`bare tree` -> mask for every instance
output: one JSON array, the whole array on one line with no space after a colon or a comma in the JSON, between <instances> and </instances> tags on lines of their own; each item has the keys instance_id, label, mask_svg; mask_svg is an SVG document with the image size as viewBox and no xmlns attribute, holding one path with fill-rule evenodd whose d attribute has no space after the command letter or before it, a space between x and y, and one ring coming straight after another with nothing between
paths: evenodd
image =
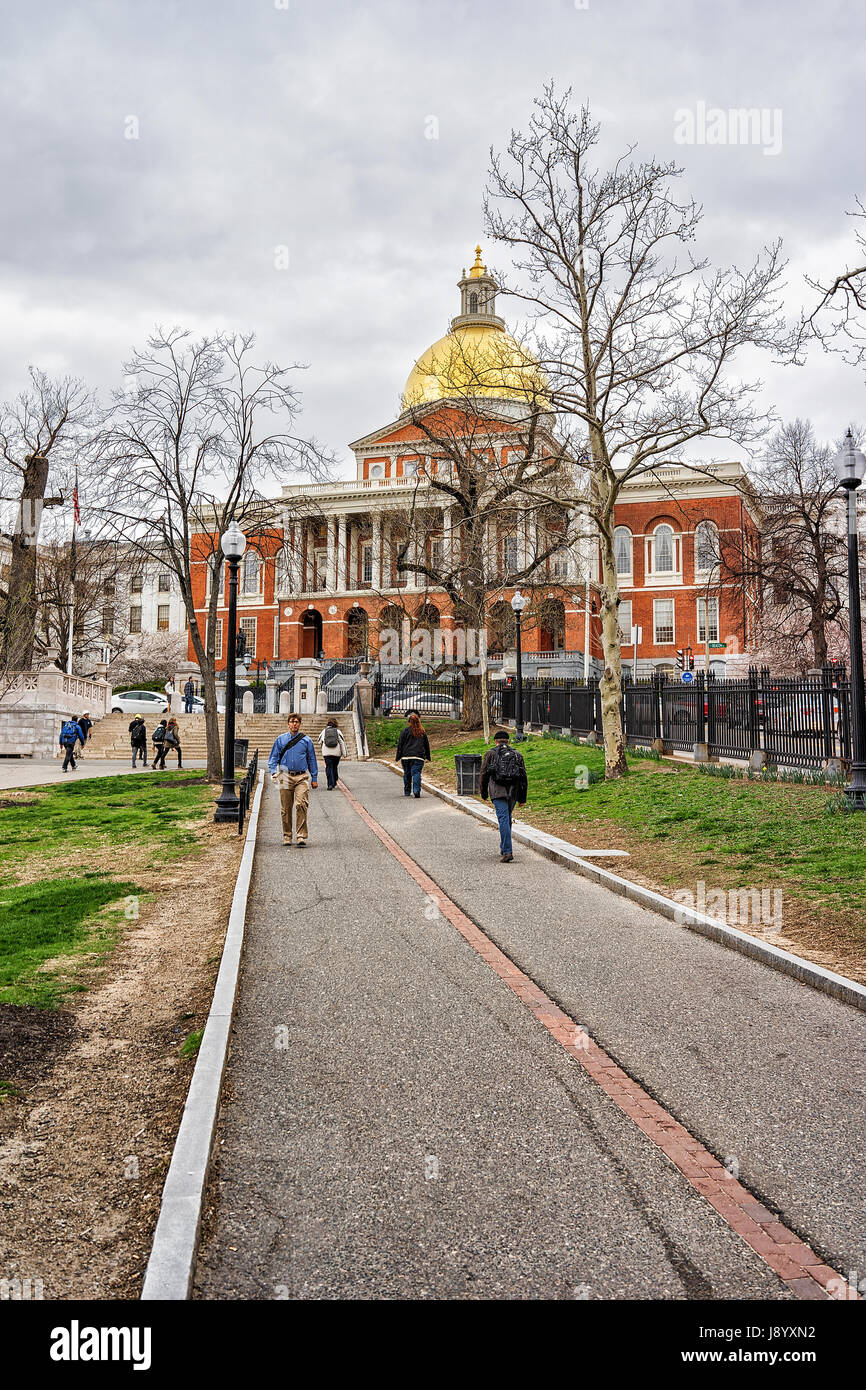
<instances>
[{"instance_id":1,"label":"bare tree","mask_svg":"<svg viewBox=\"0 0 866 1390\"><path fill-rule=\"evenodd\" d=\"M125 368L127 388L117 396L101 449L106 472L101 508L113 518L119 533L134 541L142 554L162 563L177 579L204 688L208 771L209 780L219 781L222 763L216 700L215 649L222 536L234 520L246 533L253 548L275 541L277 520L284 507L270 502L262 489L266 479L324 474L327 462L316 445L297 436L292 427L299 413L299 399L291 377L296 368L254 362L254 335L220 335L194 340L186 330L155 331L143 352L136 352ZM202 632L196 610L193 575L197 566L208 570L206 623ZM235 634L229 633L223 650L226 662L235 660Z\"/></svg>"},{"instance_id":2,"label":"bare tree","mask_svg":"<svg viewBox=\"0 0 866 1390\"><path fill-rule=\"evenodd\" d=\"M844 508L841 504L833 464L834 448L816 441L810 421L798 419L781 427L770 439L763 459L756 467L753 481L763 512L759 545L740 533L726 533L721 542L721 563L725 580L746 598L760 595L760 640L779 666L797 670L825 664L838 637L846 599L847 569Z\"/></svg>"},{"instance_id":3,"label":"bare tree","mask_svg":"<svg viewBox=\"0 0 866 1390\"><path fill-rule=\"evenodd\" d=\"M619 594L613 544L614 510L623 487L702 438L750 444L765 433L770 417L756 402L760 383L732 379L730 365L739 348L756 345L789 359L795 347L778 305L783 267L778 244L764 251L747 270L714 270L690 253L702 214L692 200L676 201L672 186L681 171L672 164L632 161L633 146L605 170L594 161L600 132L587 107L576 113L549 85L536 103L527 134L513 133L504 155L493 155L486 207L488 229L511 253L522 286L512 290L539 315L538 356L550 379L553 403L574 439L573 452L585 465L581 487L598 531L601 554L601 608L604 666L601 687L607 777L627 773L620 709L621 674Z\"/></svg>"},{"instance_id":4,"label":"bare tree","mask_svg":"<svg viewBox=\"0 0 866 1390\"><path fill-rule=\"evenodd\" d=\"M2 617L2 660L9 669L24 669L32 663L37 617L37 547L43 508L61 505L71 490L72 461L95 423L95 403L81 381L70 377L54 380L41 370L30 367L30 386L11 402L0 408L0 492L15 510L12 529L10 571ZM53 470L56 492L48 497L49 470Z\"/></svg>"},{"instance_id":5,"label":"bare tree","mask_svg":"<svg viewBox=\"0 0 866 1390\"><path fill-rule=\"evenodd\" d=\"M823 283L806 276L807 282L821 297L808 320L809 328L827 349L841 352L847 360L857 365L866 364L866 208L861 199L856 198L854 211L847 214L854 222L855 249L852 258L854 264L844 270L833 279Z\"/></svg>"}]
</instances>

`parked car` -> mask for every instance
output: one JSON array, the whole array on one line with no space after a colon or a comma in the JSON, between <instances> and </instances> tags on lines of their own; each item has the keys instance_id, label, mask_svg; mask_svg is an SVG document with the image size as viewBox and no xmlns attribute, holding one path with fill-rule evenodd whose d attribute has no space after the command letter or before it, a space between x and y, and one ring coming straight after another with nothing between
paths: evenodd
<instances>
[{"instance_id":1,"label":"parked car","mask_svg":"<svg viewBox=\"0 0 866 1390\"><path fill-rule=\"evenodd\" d=\"M119 713L141 715L145 716L158 715L168 712L169 707L164 693L141 690L128 690L113 694L111 708L112 713Z\"/></svg>"},{"instance_id":2,"label":"parked car","mask_svg":"<svg viewBox=\"0 0 866 1390\"><path fill-rule=\"evenodd\" d=\"M420 692L398 691L391 694L383 695L380 711L383 715L402 714L411 709L417 709L420 715L440 715L444 717L459 718L462 713L462 699L453 699L445 692L424 691Z\"/></svg>"}]
</instances>

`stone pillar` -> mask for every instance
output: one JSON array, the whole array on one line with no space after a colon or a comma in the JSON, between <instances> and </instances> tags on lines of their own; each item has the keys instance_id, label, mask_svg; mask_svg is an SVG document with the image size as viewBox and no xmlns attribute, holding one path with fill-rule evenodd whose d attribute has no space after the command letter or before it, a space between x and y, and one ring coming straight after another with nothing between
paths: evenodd
<instances>
[{"instance_id":1,"label":"stone pillar","mask_svg":"<svg viewBox=\"0 0 866 1390\"><path fill-rule=\"evenodd\" d=\"M333 592L340 593L345 592L347 587L346 577L347 561L347 519L345 515L340 515L337 519L336 575L336 583Z\"/></svg>"},{"instance_id":2,"label":"stone pillar","mask_svg":"<svg viewBox=\"0 0 866 1390\"><path fill-rule=\"evenodd\" d=\"M285 716L291 712L292 694L289 690L281 690L279 697L279 714Z\"/></svg>"},{"instance_id":3,"label":"stone pillar","mask_svg":"<svg viewBox=\"0 0 866 1390\"><path fill-rule=\"evenodd\" d=\"M242 703L242 709L245 716L254 714L254 694L250 689L243 692Z\"/></svg>"},{"instance_id":4,"label":"stone pillar","mask_svg":"<svg viewBox=\"0 0 866 1390\"><path fill-rule=\"evenodd\" d=\"M391 549L391 520L383 520L382 527L382 545L381 588L386 589L391 587L392 554Z\"/></svg>"},{"instance_id":5,"label":"stone pillar","mask_svg":"<svg viewBox=\"0 0 866 1390\"><path fill-rule=\"evenodd\" d=\"M313 530L310 523L301 523L304 576L302 586L303 592L310 593L313 589Z\"/></svg>"}]
</instances>

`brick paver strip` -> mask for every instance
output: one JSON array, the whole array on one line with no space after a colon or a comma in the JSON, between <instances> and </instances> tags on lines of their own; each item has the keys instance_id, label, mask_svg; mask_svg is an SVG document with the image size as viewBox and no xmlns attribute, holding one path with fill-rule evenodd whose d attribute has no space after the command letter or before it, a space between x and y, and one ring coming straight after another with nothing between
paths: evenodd
<instances>
[{"instance_id":1,"label":"brick paver strip","mask_svg":"<svg viewBox=\"0 0 866 1390\"><path fill-rule=\"evenodd\" d=\"M830 1284L844 1285L839 1275L730 1174L722 1164L617 1064L483 933L366 810L342 782L338 787L359 816L425 893L435 900L440 912L537 1018L563 1048L675 1166L688 1182L800 1299L833 1299ZM846 1300L860 1296L846 1288Z\"/></svg>"}]
</instances>

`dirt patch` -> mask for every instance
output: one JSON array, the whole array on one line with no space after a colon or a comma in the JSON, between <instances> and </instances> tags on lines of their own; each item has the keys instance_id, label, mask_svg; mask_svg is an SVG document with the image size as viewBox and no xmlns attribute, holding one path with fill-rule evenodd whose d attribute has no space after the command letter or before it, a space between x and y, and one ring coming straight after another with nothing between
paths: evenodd
<instances>
[{"instance_id":1,"label":"dirt patch","mask_svg":"<svg viewBox=\"0 0 866 1390\"><path fill-rule=\"evenodd\" d=\"M61 1014L7 1007L0 1012L0 1043L5 1014L11 1010L8 1071L0 1071L16 1088L0 1109L5 1137L0 1145L0 1277L41 1278L46 1299L137 1299L152 1239L162 1187L194 1063L178 1055L185 1037L206 1021L244 839L206 822L199 832L200 848L146 885L153 890L89 992L78 996L74 1008ZM30 1063L45 1042L45 1057ZM115 853L113 872L124 869Z\"/></svg>"},{"instance_id":2,"label":"dirt patch","mask_svg":"<svg viewBox=\"0 0 866 1390\"><path fill-rule=\"evenodd\" d=\"M8 797L6 798L0 798L0 809L3 809L37 804L37 798L31 797Z\"/></svg>"}]
</instances>

